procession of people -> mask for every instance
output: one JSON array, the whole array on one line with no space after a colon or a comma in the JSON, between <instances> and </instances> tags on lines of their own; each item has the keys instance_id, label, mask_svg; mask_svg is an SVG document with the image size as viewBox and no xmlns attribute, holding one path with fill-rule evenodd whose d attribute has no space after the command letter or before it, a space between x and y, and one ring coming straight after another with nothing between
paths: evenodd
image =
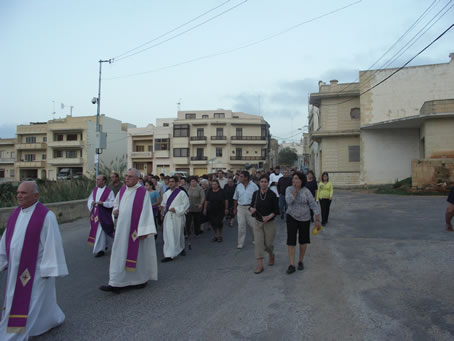
<instances>
[{"instance_id":1,"label":"procession of people","mask_svg":"<svg viewBox=\"0 0 454 341\"><path fill-rule=\"evenodd\" d=\"M194 177L189 178L143 175L136 169L130 168L124 176L124 185L120 180L120 175L114 172L110 175L111 185L107 184L107 177L103 175L96 176L96 185L87 200L90 219L87 227L88 243L92 246L95 257L101 257L110 253L109 277L107 283L99 287L100 290L118 294L125 288L142 289L152 280L158 280L158 268L156 242L157 231L162 231L163 246L161 262L166 263L186 254L186 248L192 235L197 236L209 229L213 231L212 242L222 242L224 222L231 228L236 218L238 227L237 248L242 249L245 245L248 228L252 236L257 264L254 273L259 274L265 270L264 259L268 253L268 267L275 264L274 242L277 231L275 218L279 216L286 220L289 261L288 274L295 272L295 256L297 240L299 245L298 270L304 270L303 260L310 237L311 210L315 218L315 231L320 231L320 210L312 191L306 188L306 175L284 169L284 174L280 174L280 166L268 173L256 173L257 179L246 170L226 174L221 169L209 177ZM29 336L39 335L63 323L65 316L56 303L55 277L68 275L59 227L55 214L39 202L39 188L34 181L23 181L17 189L18 207L10 215L7 226L0 243L0 270L8 270L8 279L0 328L0 340L27 340ZM332 198L332 186L325 175L316 196L323 200ZM328 213L323 211L322 216L327 223Z\"/></svg>"}]
</instances>

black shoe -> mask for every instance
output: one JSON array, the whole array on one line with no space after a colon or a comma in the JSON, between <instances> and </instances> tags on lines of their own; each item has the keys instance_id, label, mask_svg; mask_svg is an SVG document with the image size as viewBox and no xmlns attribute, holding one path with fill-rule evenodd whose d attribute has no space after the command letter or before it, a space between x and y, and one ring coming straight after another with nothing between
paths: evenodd
<instances>
[{"instance_id":1,"label":"black shoe","mask_svg":"<svg viewBox=\"0 0 454 341\"><path fill-rule=\"evenodd\" d=\"M183 249L179 255L182 256L186 256L186 251Z\"/></svg>"},{"instance_id":2,"label":"black shoe","mask_svg":"<svg viewBox=\"0 0 454 341\"><path fill-rule=\"evenodd\" d=\"M290 264L287 270L287 274L291 274L295 272L295 266L291 265Z\"/></svg>"},{"instance_id":3,"label":"black shoe","mask_svg":"<svg viewBox=\"0 0 454 341\"><path fill-rule=\"evenodd\" d=\"M132 285L131 287L135 289L141 289L146 287L147 286L147 282L144 283L136 285Z\"/></svg>"},{"instance_id":4,"label":"black shoe","mask_svg":"<svg viewBox=\"0 0 454 341\"><path fill-rule=\"evenodd\" d=\"M173 259L169 257L166 257L162 259L161 262L163 263L173 261Z\"/></svg>"},{"instance_id":5,"label":"black shoe","mask_svg":"<svg viewBox=\"0 0 454 341\"><path fill-rule=\"evenodd\" d=\"M298 270L303 270L304 269L304 265L303 262L299 262L298 265Z\"/></svg>"},{"instance_id":6,"label":"black shoe","mask_svg":"<svg viewBox=\"0 0 454 341\"><path fill-rule=\"evenodd\" d=\"M95 257L101 257L105 255L105 252L103 251L98 251L100 252L96 253Z\"/></svg>"},{"instance_id":7,"label":"black shoe","mask_svg":"<svg viewBox=\"0 0 454 341\"><path fill-rule=\"evenodd\" d=\"M98 288L102 291L108 292L112 292L119 293L121 289L120 287L115 287L108 285L103 285Z\"/></svg>"}]
</instances>

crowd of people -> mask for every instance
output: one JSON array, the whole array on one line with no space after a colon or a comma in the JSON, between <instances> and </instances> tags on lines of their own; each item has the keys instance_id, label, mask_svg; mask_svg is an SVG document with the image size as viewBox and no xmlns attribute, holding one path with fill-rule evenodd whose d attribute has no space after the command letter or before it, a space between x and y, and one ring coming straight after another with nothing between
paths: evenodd
<instances>
[{"instance_id":1,"label":"crowd of people","mask_svg":"<svg viewBox=\"0 0 454 341\"><path fill-rule=\"evenodd\" d=\"M257 172L253 175L245 170L234 173L220 170L211 175L188 177L142 174L136 169L129 169L121 183L119 173L110 174L110 185L105 175L96 176L96 185L87 201L87 208L90 214L87 242L92 246L94 257L101 257L110 251L109 280L99 290L118 293L125 287L144 288L150 280L158 280L157 254L155 240L159 232L163 237L162 263L172 262L177 256L185 256L191 237L212 231L211 242L222 243L224 225L234 228L236 219L238 228L237 249L244 248L248 229L252 234L257 264L254 273L259 274L264 271L264 257L268 253L268 266L275 265L274 243L276 232L276 219L286 220L289 263L287 274L295 272L296 243L298 239L299 249L297 269L304 270L303 260L307 245L310 241L310 221L311 213L315 220L314 233L321 229L319 207L314 200L331 200L333 191L328 176L322 179L323 193L306 188L307 183L306 174L277 167L269 172ZM8 278L0 330L0 340L26 340L30 336L39 335L64 322L65 316L57 304L55 292L55 277L68 275L59 227L55 215L39 202L39 188L34 181L23 181L17 190L18 206L10 216L0 244L0 270L8 270ZM327 204L328 211L322 211L322 221L327 223L330 208Z\"/></svg>"}]
</instances>

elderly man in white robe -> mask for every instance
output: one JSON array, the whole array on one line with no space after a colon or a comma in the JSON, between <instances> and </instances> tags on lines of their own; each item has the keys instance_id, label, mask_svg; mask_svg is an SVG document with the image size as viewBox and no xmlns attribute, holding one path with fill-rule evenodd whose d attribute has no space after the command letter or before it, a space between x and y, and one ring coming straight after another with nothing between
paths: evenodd
<instances>
[{"instance_id":1,"label":"elderly man in white robe","mask_svg":"<svg viewBox=\"0 0 454 341\"><path fill-rule=\"evenodd\" d=\"M157 280L158 276L155 242L156 227L149 195L145 188L139 182L140 172L134 168L130 168L125 176L125 184L120 190L115 199L113 214L116 219L115 237L112 248L109 272L109 283L100 287L101 291L108 291L119 293L121 289L127 287L140 288L144 288L149 280Z\"/></svg>"},{"instance_id":2,"label":"elderly man in white robe","mask_svg":"<svg viewBox=\"0 0 454 341\"><path fill-rule=\"evenodd\" d=\"M7 228L2 237L0 244L0 270L7 270L6 295L3 303L2 318L0 324L0 340L26 340L31 336L40 335L63 323L65 319L65 315L57 304L56 299L55 277L64 276L68 274L60 231L55 214L38 201L39 197L39 190L35 182L27 181L21 183L17 190L18 207L11 214L8 220Z\"/></svg>"},{"instance_id":3,"label":"elderly man in white robe","mask_svg":"<svg viewBox=\"0 0 454 341\"><path fill-rule=\"evenodd\" d=\"M169 178L169 189L164 194L161 204L161 209L164 216L163 225L163 233L164 245L163 249L164 257L160 262L169 262L179 255L185 255L185 240L184 235L185 215L190 205L188 196L178 185L178 178L176 176Z\"/></svg>"},{"instance_id":4,"label":"elderly man in white robe","mask_svg":"<svg viewBox=\"0 0 454 341\"><path fill-rule=\"evenodd\" d=\"M87 205L90 212L90 231L88 239L88 243L93 246L93 254L97 257L103 256L110 248L113 242L113 231L112 210L115 198L114 192L110 188L106 186L107 180L106 176L100 174L96 179L96 186L89 197Z\"/></svg>"}]
</instances>

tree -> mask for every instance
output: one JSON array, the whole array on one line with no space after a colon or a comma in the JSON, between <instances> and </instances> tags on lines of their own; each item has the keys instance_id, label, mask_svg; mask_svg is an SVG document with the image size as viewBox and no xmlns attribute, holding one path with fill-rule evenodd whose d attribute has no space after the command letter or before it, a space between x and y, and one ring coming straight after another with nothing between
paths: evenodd
<instances>
[{"instance_id":1,"label":"tree","mask_svg":"<svg viewBox=\"0 0 454 341\"><path fill-rule=\"evenodd\" d=\"M279 151L278 158L280 166L281 165L289 166L293 166L294 164L298 159L297 151L294 149L289 147L285 147Z\"/></svg>"}]
</instances>

